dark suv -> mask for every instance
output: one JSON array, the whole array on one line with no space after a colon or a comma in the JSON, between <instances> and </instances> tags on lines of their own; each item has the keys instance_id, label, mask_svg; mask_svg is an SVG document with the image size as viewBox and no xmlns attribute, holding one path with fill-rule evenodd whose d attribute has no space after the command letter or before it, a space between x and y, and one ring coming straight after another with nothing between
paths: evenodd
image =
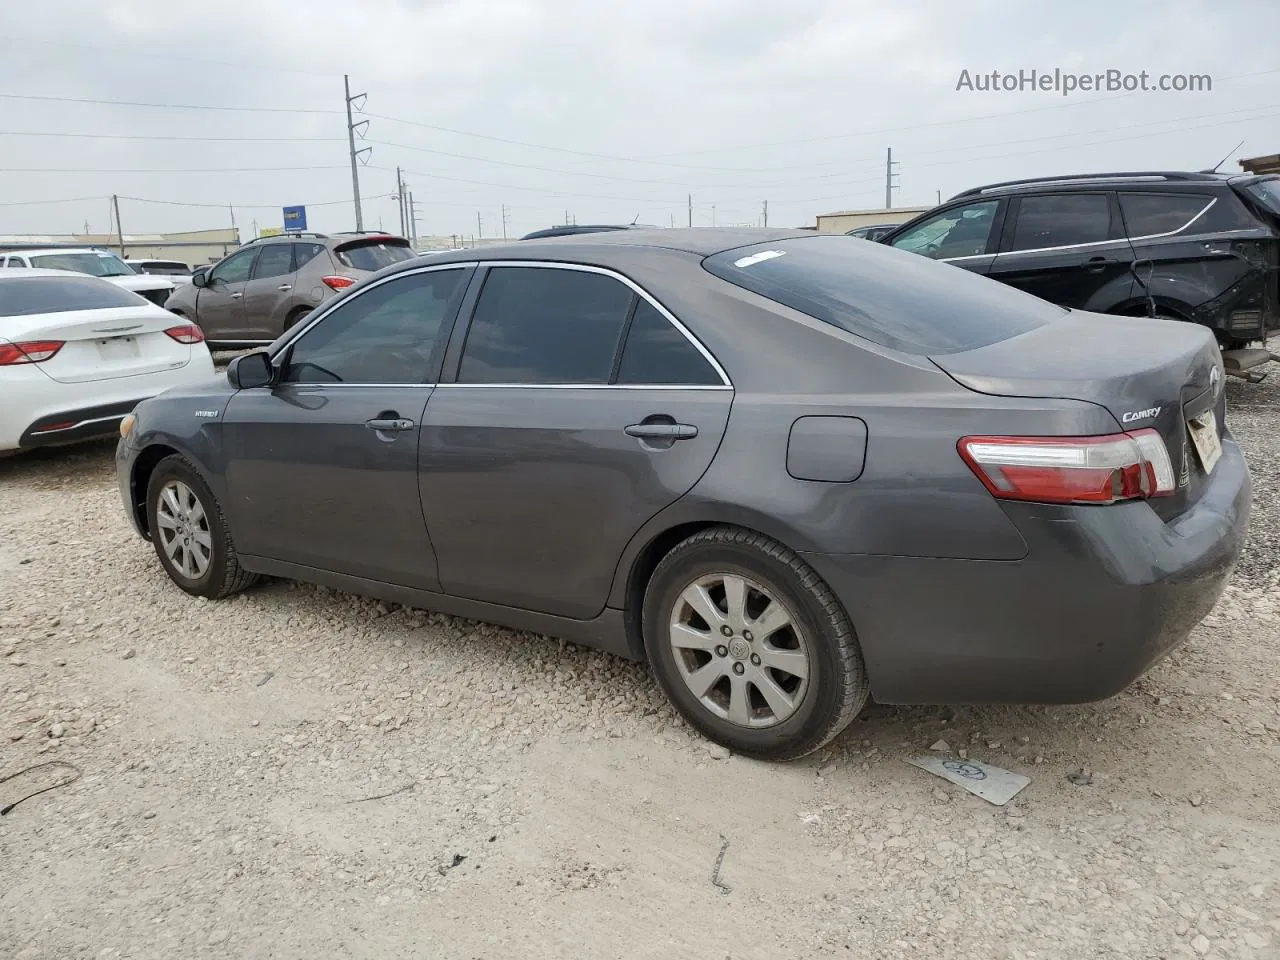
<instances>
[{"instance_id":1,"label":"dark suv","mask_svg":"<svg viewBox=\"0 0 1280 960\"><path fill-rule=\"evenodd\" d=\"M307 233L259 238L244 245L213 266L196 269L189 283L178 288L165 304L166 308L199 324L209 344L220 347L244 347L271 343L285 330L343 290L384 267L415 257L407 239L381 233Z\"/></svg>"},{"instance_id":2,"label":"dark suv","mask_svg":"<svg viewBox=\"0 0 1280 960\"><path fill-rule=\"evenodd\" d=\"M965 267L1067 307L1121 315L1156 315L1204 324L1213 330L1224 352L1227 372L1243 376L1269 358L1265 349L1242 350L1280 326L1280 176L1157 172L1104 174L1007 182L968 190L884 236L879 242Z\"/></svg>"}]
</instances>

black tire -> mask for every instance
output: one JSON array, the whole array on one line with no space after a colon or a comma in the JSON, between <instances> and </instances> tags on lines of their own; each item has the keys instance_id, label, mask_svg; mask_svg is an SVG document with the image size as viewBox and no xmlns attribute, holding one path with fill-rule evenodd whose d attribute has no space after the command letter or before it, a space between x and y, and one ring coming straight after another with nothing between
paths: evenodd
<instances>
[{"instance_id":1,"label":"black tire","mask_svg":"<svg viewBox=\"0 0 1280 960\"><path fill-rule=\"evenodd\" d=\"M295 327L303 321L313 311L312 308L302 308L295 311L287 317L282 333L287 331Z\"/></svg>"},{"instance_id":2,"label":"black tire","mask_svg":"<svg viewBox=\"0 0 1280 960\"><path fill-rule=\"evenodd\" d=\"M244 570L239 564L232 539L218 502L196 468L182 456L175 454L162 459L155 467L148 482L146 501L148 527L153 545L162 566L174 583L189 594L217 600L241 591L256 582L258 575ZM162 494L168 486L182 484L198 502L203 516L192 529L208 536L207 565L195 576L188 575L170 555L168 547L179 534L161 525L160 515ZM188 547L178 546L177 558L185 558ZM203 559L207 554L196 549Z\"/></svg>"},{"instance_id":3,"label":"black tire","mask_svg":"<svg viewBox=\"0 0 1280 960\"><path fill-rule=\"evenodd\" d=\"M644 597L643 632L649 661L666 695L685 718L704 735L740 754L763 760L785 761L799 758L827 744L851 723L868 699L869 689L860 646L844 609L818 574L791 550L762 534L736 527L722 526L706 529L680 543L663 558L652 575ZM684 679L676 657L707 657L707 661L683 663L686 671L724 654L673 650L668 628L683 592L692 582L721 575L745 578L781 600L802 633L809 674L793 713L770 726L755 728L734 723L711 710ZM750 672L760 662L752 651L765 641L742 633L751 643L723 659L735 672L742 673L730 657L751 656L740 665ZM763 711L763 698L757 691L746 698L758 697ZM733 680L726 675L720 684Z\"/></svg>"}]
</instances>

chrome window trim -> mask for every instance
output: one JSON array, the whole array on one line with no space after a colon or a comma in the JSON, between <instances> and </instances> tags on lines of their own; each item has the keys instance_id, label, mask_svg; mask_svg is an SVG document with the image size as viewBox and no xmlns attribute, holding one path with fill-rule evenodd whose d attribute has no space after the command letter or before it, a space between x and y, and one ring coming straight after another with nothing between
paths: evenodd
<instances>
[{"instance_id":1,"label":"chrome window trim","mask_svg":"<svg viewBox=\"0 0 1280 960\"><path fill-rule=\"evenodd\" d=\"M1186 230L1209 211L1218 201L1218 197L1212 197L1203 208L1182 226L1174 230L1156 234L1150 234L1127 238L1132 242L1169 237L1173 236ZM1176 194L1155 194L1162 196L1176 196ZM1123 215L1123 201L1118 198Z\"/></svg>"},{"instance_id":2,"label":"chrome window trim","mask_svg":"<svg viewBox=\"0 0 1280 960\"><path fill-rule=\"evenodd\" d=\"M539 384L535 383L507 384L442 384L442 386L453 385L479 387L484 386L521 387L581 387L632 388L651 389L659 387L673 387L677 389L732 389L732 383L726 372L712 353L668 310L643 288L629 278L613 269L591 265L552 261L495 260L482 262L492 269L508 267L559 269L604 275L621 282L646 301L677 329L711 366L721 379L721 386L703 385L692 387L675 384L600 384L596 383L576 384Z\"/></svg>"},{"instance_id":3,"label":"chrome window trim","mask_svg":"<svg viewBox=\"0 0 1280 960\"><path fill-rule=\"evenodd\" d=\"M305 324L292 333L271 355L273 360L284 353L295 342L337 308L383 284L405 276L455 269L486 267L528 267L573 270L604 275L619 281L645 300L682 334L711 366L722 380L720 385L562 383L461 383L451 382L428 384L320 383L286 382L292 386L357 387L422 387L426 386L475 388L492 387L505 389L518 388L556 389L691 390L733 390L732 382L718 361L678 319L649 293L629 278L611 269L590 265L548 261L501 260L487 261L468 260L441 264L429 264L397 272L368 285L348 298L337 299L315 311Z\"/></svg>"}]
</instances>

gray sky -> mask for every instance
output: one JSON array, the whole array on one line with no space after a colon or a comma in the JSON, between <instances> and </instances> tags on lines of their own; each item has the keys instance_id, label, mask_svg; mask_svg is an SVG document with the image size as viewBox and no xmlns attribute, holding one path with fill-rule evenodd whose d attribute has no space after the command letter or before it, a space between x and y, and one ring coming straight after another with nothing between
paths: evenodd
<instances>
[{"instance_id":1,"label":"gray sky","mask_svg":"<svg viewBox=\"0 0 1280 960\"><path fill-rule=\"evenodd\" d=\"M366 227L398 228L393 169L403 165L421 212L420 233L474 233L479 210L485 236L500 234L503 203L512 235L565 220L682 224L691 192L696 224L756 223L767 199L771 226L808 224L821 211L883 207L885 147L900 161L894 206L927 205L977 183L1038 175L1141 168L1198 169L1213 165L1243 138L1231 159L1280 152L1280 4L1273 0L1033 3L1006 1L861 3L850 0L85 0L0 4L0 234L106 229L109 194L207 207L120 201L126 233L229 226L228 201L241 227L280 225L280 205L306 203L313 230L353 227L341 74L350 73L354 92L368 91L370 164L360 170ZM1212 75L1212 92L1085 93L956 91L960 73L1047 71ZM89 104L16 95L249 108L253 111Z\"/></svg>"}]
</instances>

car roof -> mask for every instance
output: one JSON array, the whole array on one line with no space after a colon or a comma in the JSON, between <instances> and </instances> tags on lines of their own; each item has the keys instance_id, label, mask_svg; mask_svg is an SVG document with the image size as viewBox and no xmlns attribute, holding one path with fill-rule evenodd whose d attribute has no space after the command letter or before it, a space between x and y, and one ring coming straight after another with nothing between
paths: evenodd
<instances>
[{"instance_id":1,"label":"car roof","mask_svg":"<svg viewBox=\"0 0 1280 960\"><path fill-rule=\"evenodd\" d=\"M23 255L27 256L57 254L106 254L117 256L116 252L99 248L85 247L50 247L28 248L6 248L0 247L0 255Z\"/></svg>"},{"instance_id":2,"label":"car roof","mask_svg":"<svg viewBox=\"0 0 1280 960\"><path fill-rule=\"evenodd\" d=\"M589 265L594 262L615 261L619 252L627 248L665 251L701 258L735 248L785 239L813 237L813 232L778 228L655 228L580 234L518 241L492 246L446 251L430 259L432 263L515 260L578 262ZM388 273L421 266L420 258L414 258L386 268Z\"/></svg>"},{"instance_id":3,"label":"car roof","mask_svg":"<svg viewBox=\"0 0 1280 960\"><path fill-rule=\"evenodd\" d=\"M70 277L86 278L105 283L111 282L103 278L73 271L43 268L6 268L0 267L0 279L11 279L24 277L29 278L59 278L63 279Z\"/></svg>"}]
</instances>

